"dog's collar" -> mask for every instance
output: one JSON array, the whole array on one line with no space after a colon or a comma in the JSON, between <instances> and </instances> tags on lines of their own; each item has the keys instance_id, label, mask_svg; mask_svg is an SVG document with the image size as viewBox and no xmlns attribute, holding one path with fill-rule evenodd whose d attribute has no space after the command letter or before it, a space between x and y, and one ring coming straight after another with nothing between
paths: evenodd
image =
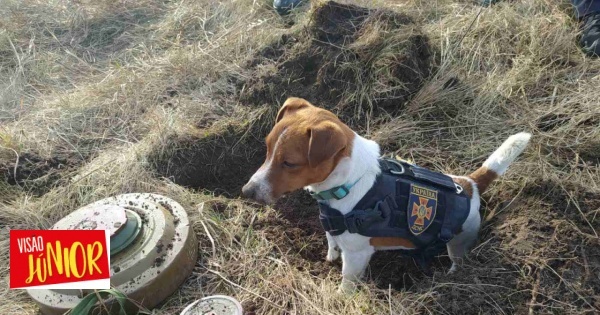
<instances>
[{"instance_id":1,"label":"dog's collar","mask_svg":"<svg viewBox=\"0 0 600 315\"><path fill-rule=\"evenodd\" d=\"M340 185L342 186L337 186L327 190L319 192L309 192L311 196L318 201L334 199L337 200L341 200L349 194L351 188L359 182L362 177L361 177L354 182L355 183Z\"/></svg>"},{"instance_id":2,"label":"dog's collar","mask_svg":"<svg viewBox=\"0 0 600 315\"><path fill-rule=\"evenodd\" d=\"M325 191L319 192L315 192L311 191L309 192L311 196L318 201L329 200L333 199L337 200L341 200L349 194L350 190L355 184L359 182L362 176L353 183L337 186ZM405 170L401 163L390 159L391 160L378 160L383 170L387 170L389 169L392 174L403 174Z\"/></svg>"}]
</instances>

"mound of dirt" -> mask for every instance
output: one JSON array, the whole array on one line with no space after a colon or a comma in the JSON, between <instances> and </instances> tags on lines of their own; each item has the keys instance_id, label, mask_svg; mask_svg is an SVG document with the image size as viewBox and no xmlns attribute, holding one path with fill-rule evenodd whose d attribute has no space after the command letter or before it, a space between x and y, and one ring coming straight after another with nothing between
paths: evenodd
<instances>
[{"instance_id":1,"label":"mound of dirt","mask_svg":"<svg viewBox=\"0 0 600 315\"><path fill-rule=\"evenodd\" d=\"M284 35L276 42L264 48L244 66L251 72L247 79L239 82L240 102L247 104L280 104L289 96L301 97L329 109L339 109L347 119L364 112L377 113L382 111L395 112L401 109L403 105L420 87L431 71L430 50L427 39L408 16L387 10L373 10L351 5L328 2L313 9L308 24L299 32Z\"/></svg>"}]
</instances>

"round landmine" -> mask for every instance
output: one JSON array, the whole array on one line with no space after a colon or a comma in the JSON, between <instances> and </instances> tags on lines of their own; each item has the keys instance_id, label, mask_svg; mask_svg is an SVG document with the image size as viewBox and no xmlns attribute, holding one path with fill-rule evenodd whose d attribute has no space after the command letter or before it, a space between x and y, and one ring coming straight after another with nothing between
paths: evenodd
<instances>
[{"instance_id":1,"label":"round landmine","mask_svg":"<svg viewBox=\"0 0 600 315\"><path fill-rule=\"evenodd\" d=\"M148 308L154 307L174 292L189 275L194 267L197 257L197 243L184 209L175 201L159 195L142 193L144 194L126 194L101 200L76 210L55 224L52 229L105 229L110 231L111 238L111 286L124 293L132 300ZM43 314L62 314L77 305L85 295L93 292L93 290L81 290L37 289L27 291L40 307ZM117 303L112 303L111 311L118 313Z\"/></svg>"},{"instance_id":2,"label":"round landmine","mask_svg":"<svg viewBox=\"0 0 600 315\"><path fill-rule=\"evenodd\" d=\"M241 304L233 298L228 296L218 295L210 296L194 302L186 307L182 312L181 315L243 315L243 310Z\"/></svg>"}]
</instances>

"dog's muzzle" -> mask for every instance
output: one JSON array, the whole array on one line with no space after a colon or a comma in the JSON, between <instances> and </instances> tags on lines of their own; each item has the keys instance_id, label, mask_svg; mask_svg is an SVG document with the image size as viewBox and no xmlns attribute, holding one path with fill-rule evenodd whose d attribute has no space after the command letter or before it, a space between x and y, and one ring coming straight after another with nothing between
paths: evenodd
<instances>
[{"instance_id":1,"label":"dog's muzzle","mask_svg":"<svg viewBox=\"0 0 600 315\"><path fill-rule=\"evenodd\" d=\"M252 180L242 187L242 197L253 200L262 204L272 204L272 199L271 197L264 187Z\"/></svg>"}]
</instances>

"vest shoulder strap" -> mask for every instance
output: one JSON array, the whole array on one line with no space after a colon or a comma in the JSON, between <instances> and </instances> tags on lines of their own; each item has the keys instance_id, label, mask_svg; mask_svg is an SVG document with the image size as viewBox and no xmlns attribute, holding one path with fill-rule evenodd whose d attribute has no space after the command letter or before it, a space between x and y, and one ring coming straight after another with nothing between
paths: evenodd
<instances>
[{"instance_id":1,"label":"vest shoulder strap","mask_svg":"<svg viewBox=\"0 0 600 315\"><path fill-rule=\"evenodd\" d=\"M393 159L380 159L380 165L382 172L390 173L390 174L398 176L406 176L430 183L436 186L441 187L439 186L449 189L457 189L457 186L450 176L442 173L433 171L419 166L402 161Z\"/></svg>"}]
</instances>

